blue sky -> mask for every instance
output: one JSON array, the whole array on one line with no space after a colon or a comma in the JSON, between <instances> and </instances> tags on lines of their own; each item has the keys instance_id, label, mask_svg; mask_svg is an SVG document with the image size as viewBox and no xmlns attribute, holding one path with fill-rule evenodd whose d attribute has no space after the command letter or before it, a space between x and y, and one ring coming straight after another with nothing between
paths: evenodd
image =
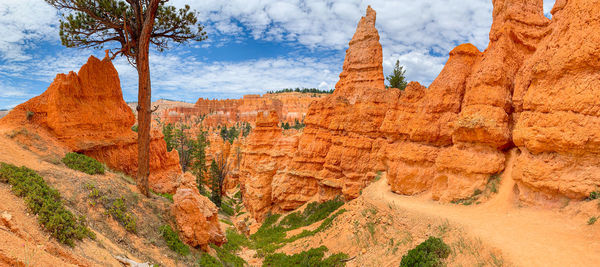
<instances>
[{"instance_id":1,"label":"blue sky","mask_svg":"<svg viewBox=\"0 0 600 267\"><path fill-rule=\"evenodd\" d=\"M492 8L491 0L290 0L284 1L262 0L170 0L170 4L177 6L188 4L196 10L208 34L208 40L180 46L163 53L150 52L153 100L163 98L193 102L200 98L237 98L247 94L263 93L270 90L292 87L318 87L326 90L334 87L342 67L345 51L358 21L365 11L367 5L371 5L377 12L377 23L384 54L384 73L389 73L398 58L407 70L407 79L427 85L437 76L447 58L448 52L458 44L470 42L483 51L487 47ZM104 57L104 51L61 47L58 32L59 14L42 0L0 0L0 100L0 109L12 107L42 93L58 73L77 71L90 55ZM113 62L119 72L125 100L134 102L137 98L137 73L122 57ZM544 10L547 14L555 1L544 0Z\"/></svg>"}]
</instances>

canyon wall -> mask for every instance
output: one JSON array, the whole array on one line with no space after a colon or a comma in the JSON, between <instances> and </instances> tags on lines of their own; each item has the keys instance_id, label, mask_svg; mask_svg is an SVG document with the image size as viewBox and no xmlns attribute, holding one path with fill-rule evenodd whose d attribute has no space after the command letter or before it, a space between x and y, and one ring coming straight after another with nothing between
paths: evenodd
<instances>
[{"instance_id":1,"label":"canyon wall","mask_svg":"<svg viewBox=\"0 0 600 267\"><path fill-rule=\"evenodd\" d=\"M582 199L600 187L600 24L600 1L572 0L559 0L552 10L552 22L548 27L549 34L537 45L537 49L524 63L516 77L513 101L516 122L513 131L513 143L522 150L516 161L513 176L520 191L521 200L533 203L550 203L559 196L571 199Z\"/></svg>"},{"instance_id":2,"label":"canyon wall","mask_svg":"<svg viewBox=\"0 0 600 267\"><path fill-rule=\"evenodd\" d=\"M137 133L130 130L135 121L134 115L123 99L118 73L109 59L100 60L91 56L78 73L58 74L53 82L45 92L16 107L6 116L0 120L0 124L9 125L22 125L30 123L41 126L71 150L88 155L104 163L111 169L120 171L135 177L137 170ZM160 192L175 192L177 178L181 173L177 152L167 152L165 142L161 133L153 130L150 147L150 173L149 182L151 189Z\"/></svg>"},{"instance_id":3,"label":"canyon wall","mask_svg":"<svg viewBox=\"0 0 600 267\"><path fill-rule=\"evenodd\" d=\"M571 0L558 1L552 11L553 21L543 15L543 0L495 0L489 46L483 53L471 44L464 44L453 49L443 70L428 88L412 81L404 91L385 88L382 67L382 52L375 24L375 11L368 7L366 16L361 19L347 51L342 73L333 94L311 104L305 119L306 126L297 142L297 147L279 146L281 135L271 128L273 136L261 138L251 133L239 179L246 191L244 200L258 221L267 213L293 209L314 197L322 201L341 195L348 199L355 198L373 178L385 173L392 191L400 194L411 195L429 192L434 200L451 201L469 197L474 191L483 189L492 175L501 173L505 168L508 151L517 148L519 156L514 162L515 191L522 201L551 206L561 198L581 200L600 186L600 134L600 105L600 5L597 1Z\"/></svg>"},{"instance_id":4,"label":"canyon wall","mask_svg":"<svg viewBox=\"0 0 600 267\"><path fill-rule=\"evenodd\" d=\"M307 198L297 199L288 195L284 200L279 197L287 192L301 196L314 194L309 187L296 185L294 180L287 179L280 181L279 177L285 171L298 144L299 134L284 134L278 126L279 118L276 111L257 113L256 126L245 141L245 145L242 151L239 172L239 182L242 186L243 200L246 208L257 218L263 218L265 214L273 210L278 211L285 210L285 206L294 201L301 203L307 202ZM316 190L316 185L311 188Z\"/></svg>"},{"instance_id":5,"label":"canyon wall","mask_svg":"<svg viewBox=\"0 0 600 267\"><path fill-rule=\"evenodd\" d=\"M206 115L202 124L207 127L215 127L218 125L225 125L230 126L240 122L246 122L254 124L258 113L263 112L276 111L281 122L293 123L297 120L301 122L306 115L310 103L321 98L324 94L315 94L291 92L279 93L259 95L246 95L239 99L214 100L199 98L194 107L176 107L165 109L160 116L161 121L168 123L175 123L181 121L187 122L196 118L202 115Z\"/></svg>"}]
</instances>

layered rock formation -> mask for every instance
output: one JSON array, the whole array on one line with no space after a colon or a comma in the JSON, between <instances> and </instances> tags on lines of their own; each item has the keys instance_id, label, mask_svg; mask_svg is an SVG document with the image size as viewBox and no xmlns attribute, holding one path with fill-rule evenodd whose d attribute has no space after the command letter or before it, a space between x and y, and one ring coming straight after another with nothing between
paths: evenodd
<instances>
[{"instance_id":1,"label":"layered rock formation","mask_svg":"<svg viewBox=\"0 0 600 267\"><path fill-rule=\"evenodd\" d=\"M245 207L257 218L262 219L266 213L272 210L283 210L290 200L304 203L307 199L298 200L291 197L282 198L287 192L299 195L313 195L317 186L297 186L294 180L286 179L282 182L280 178L285 171L298 143L298 135L284 135L278 125L279 119L275 111L258 113L256 127L247 138L246 143L241 156L240 179Z\"/></svg>"},{"instance_id":2,"label":"layered rock formation","mask_svg":"<svg viewBox=\"0 0 600 267\"><path fill-rule=\"evenodd\" d=\"M483 53L471 44L463 44L452 50L446 66L428 89L413 81L404 91L384 88L381 47L375 24L375 12L369 7L349 45L340 79L333 94L311 104L305 120L306 126L295 148L286 148L293 157L278 169L271 161L254 160L255 164L242 165L240 181L253 192L244 198L258 219L268 210L277 211L294 208L315 195L322 201L338 195L353 199L378 172L385 172L393 192L410 195L429 191L434 199L449 201L468 197L485 186L491 176L505 170L507 151L516 147L521 152L515 162L513 174L521 200L537 203L550 203L562 197L581 199L600 186L598 155L600 151L599 119L600 79L600 34L600 4L581 0L558 1L552 11L553 21L544 17L542 0L495 0L489 46ZM298 194L275 194L274 179L277 183L298 185ZM263 140L256 145L266 150L261 155L273 155L279 137L275 136L270 143ZM269 175L255 176L257 170L264 170Z\"/></svg>"},{"instance_id":3,"label":"layered rock formation","mask_svg":"<svg viewBox=\"0 0 600 267\"><path fill-rule=\"evenodd\" d=\"M131 130L135 119L132 112L123 99L118 74L116 70L109 59L100 60L92 56L78 73L58 74L54 81L44 93L18 106L0 121L3 124L19 124L32 123L41 126L71 150L91 156L104 163L111 169L122 171L133 176L137 173L137 134ZM152 189L159 192L174 192L177 178L181 173L177 152L167 152L165 143L161 133L153 131L150 152L150 171L149 184Z\"/></svg>"},{"instance_id":4,"label":"layered rock formation","mask_svg":"<svg viewBox=\"0 0 600 267\"><path fill-rule=\"evenodd\" d=\"M197 101L194 107L175 107L164 110L160 116L161 120L166 123L175 123L181 121L188 121L202 115L206 115L203 122L206 127L215 127L218 125L225 125L230 126L239 122L247 122L253 124L256 120L257 114L261 112L276 111L280 120L284 122L294 123L296 119L301 122L306 115L310 103L322 97L322 94L312 94L291 92L287 93L266 94L262 96L258 95L246 95L241 99L212 100L201 98Z\"/></svg>"},{"instance_id":5,"label":"layered rock formation","mask_svg":"<svg viewBox=\"0 0 600 267\"><path fill-rule=\"evenodd\" d=\"M600 97L600 2L580 0L557 1L551 12L553 16L551 24L547 27L550 34L539 43L535 51L524 63L516 77L513 101L516 121L513 132L513 140L522 152L516 160L513 177L517 182L522 200L539 203L555 200L558 195L573 199L583 199L600 186L600 106L598 101Z\"/></svg>"},{"instance_id":6,"label":"layered rock formation","mask_svg":"<svg viewBox=\"0 0 600 267\"><path fill-rule=\"evenodd\" d=\"M219 223L218 214L218 209L215 204L210 201L207 197L200 195L197 189L194 177L186 173L180 186L173 197L173 202L172 211L179 229L182 240L187 244L193 247L199 247L205 251L209 251L209 244L212 243L220 246L227 241Z\"/></svg>"}]
</instances>

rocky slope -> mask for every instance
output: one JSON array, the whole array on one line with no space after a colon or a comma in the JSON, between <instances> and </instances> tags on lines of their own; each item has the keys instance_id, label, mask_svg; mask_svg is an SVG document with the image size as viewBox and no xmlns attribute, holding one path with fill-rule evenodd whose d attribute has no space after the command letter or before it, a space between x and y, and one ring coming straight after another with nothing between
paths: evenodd
<instances>
[{"instance_id":1,"label":"rocky slope","mask_svg":"<svg viewBox=\"0 0 600 267\"><path fill-rule=\"evenodd\" d=\"M104 163L110 168L134 176L137 171L137 134L131 130L135 120L134 115L123 99L118 74L116 70L108 58L101 60L91 56L86 64L82 66L78 73L58 74L54 81L44 93L16 107L5 117L0 120L0 124L13 127L31 124L41 126L70 150L82 153L92 157ZM160 132L155 130L152 134L150 158L150 173L149 182L152 189L158 192L174 192L177 178L181 173L177 152L166 152L166 145Z\"/></svg>"},{"instance_id":2,"label":"rocky slope","mask_svg":"<svg viewBox=\"0 0 600 267\"><path fill-rule=\"evenodd\" d=\"M252 210L258 220L268 210L292 209L314 196L323 201L339 194L352 199L379 173L386 173L393 192L409 195L429 192L433 199L447 201L463 199L484 188L491 176L500 173L505 169L507 152L510 148L517 147L521 153L514 164L515 191L521 200L532 203L554 205L562 198L581 200L600 185L597 156L599 152L598 120L599 72L600 42L599 5L581 0L558 1L552 11L553 20L544 17L542 0L512 1L495 1L489 47L482 53L474 45L464 44L453 49L443 70L429 88L412 81L404 91L384 88L381 47L375 24L375 11L370 8L358 24L356 32L349 44L340 79L333 94L311 104L305 120L306 126L295 148L276 151L277 138L269 138L272 142L255 144L270 151L262 154L285 154L292 159L278 168L269 161L246 158L247 163L242 166L240 179L248 190L259 183L263 189L254 199L251 193L245 200L248 206L259 205L260 209ZM275 180L279 184L290 184L309 189L275 196ZM252 177L257 169L269 174Z\"/></svg>"},{"instance_id":3,"label":"rocky slope","mask_svg":"<svg viewBox=\"0 0 600 267\"><path fill-rule=\"evenodd\" d=\"M60 158L68 151L83 153L104 163L112 170L116 170L135 177L137 169L137 134L130 128L134 123L134 115L123 99L118 74L108 57L100 60L92 56L78 73L59 74L47 90L42 94L16 107L5 117L0 120L0 127L3 131L12 130L11 136L22 143L30 150L35 150L45 157ZM183 232L184 241L194 247L200 247L206 250L209 243L222 244L225 240L217 219L216 206L197 191L194 178L190 174L183 175L179 163L179 158L176 151L167 152L166 145L161 133L153 130L150 148L150 170L149 185L153 191L163 193L176 193L172 210L179 228ZM48 155L50 145L59 152Z\"/></svg>"}]
</instances>

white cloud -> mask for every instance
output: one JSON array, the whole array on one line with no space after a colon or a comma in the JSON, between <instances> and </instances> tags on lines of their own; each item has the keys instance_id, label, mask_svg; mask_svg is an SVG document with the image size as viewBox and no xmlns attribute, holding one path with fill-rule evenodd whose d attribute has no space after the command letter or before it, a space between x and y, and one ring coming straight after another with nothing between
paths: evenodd
<instances>
[{"instance_id":1,"label":"white cloud","mask_svg":"<svg viewBox=\"0 0 600 267\"><path fill-rule=\"evenodd\" d=\"M153 80L154 96L183 99L192 101L201 96L235 96L288 87L320 87L326 89L333 87L337 81L343 58L343 52L354 32L357 23L369 4L377 11L377 25L383 46L384 70L388 74L398 58L406 68L408 80L415 80L427 85L436 77L447 59L448 52L459 43L470 42L483 51L487 46L492 10L491 0L394 0L211 0L172 0L168 3L178 6L189 4L198 11L209 35L209 39L196 45L204 48L221 47L227 42L243 42L245 37L265 41L285 41L310 48L314 55L307 54L231 62L219 62L207 63L198 58L182 53L183 49L173 52L151 55L151 68ZM47 56L33 55L36 50L36 43L47 40L58 45L57 12L41 0L0 0L0 75L49 82L53 79L56 73L77 70L86 60L90 50L63 49L56 53L50 52ZM120 73L125 95L134 99L137 94L137 75L124 59L117 59L115 65ZM548 15L554 1L544 0L544 12ZM335 54L337 58L323 57L324 53L328 55Z\"/></svg>"},{"instance_id":2,"label":"white cloud","mask_svg":"<svg viewBox=\"0 0 600 267\"><path fill-rule=\"evenodd\" d=\"M31 59L33 56L27 53L27 50L36 47L35 43L44 40L58 40L58 35L56 27L58 20L55 10L44 2L40 0L1 0L0 5L0 59L7 61L21 61Z\"/></svg>"},{"instance_id":3,"label":"white cloud","mask_svg":"<svg viewBox=\"0 0 600 267\"><path fill-rule=\"evenodd\" d=\"M233 29L239 29L238 23L247 29L251 38L272 41L288 41L301 44L312 49L318 55L319 49L334 50L345 49L355 30L356 25L369 4L377 11L377 25L384 50L384 70L388 73L391 69L391 62L401 58L407 70L408 79L422 81L425 85L432 81L441 69L449 51L459 43L471 42L482 50L488 45L488 34L491 24L492 5L490 0L447 0L443 1L427 0L418 1L406 0L391 1L387 0L289 0L285 1L273 0L219 1L191 0L174 0L170 2L177 6L189 4L199 12L199 16L214 35L227 35L231 30L223 24L231 25ZM433 52L435 56L431 56L429 51ZM422 62L426 65L416 65Z\"/></svg>"}]
</instances>

